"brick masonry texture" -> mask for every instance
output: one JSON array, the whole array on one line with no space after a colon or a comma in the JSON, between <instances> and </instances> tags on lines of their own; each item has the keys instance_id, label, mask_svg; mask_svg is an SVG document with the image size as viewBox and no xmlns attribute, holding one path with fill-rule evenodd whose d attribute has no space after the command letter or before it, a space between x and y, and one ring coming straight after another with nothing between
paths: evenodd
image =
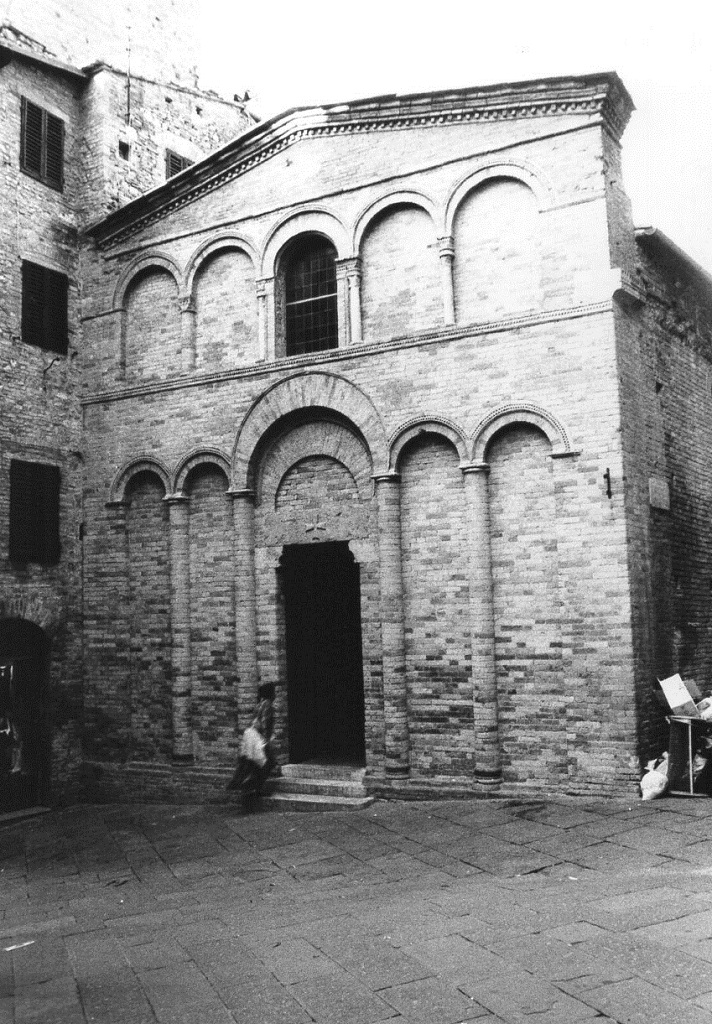
<instances>
[{"instance_id":1,"label":"brick masonry texture","mask_svg":"<svg viewBox=\"0 0 712 1024\"><path fill-rule=\"evenodd\" d=\"M285 546L347 545L358 570L368 784L379 791L629 793L640 762L664 742L654 677L678 669L704 681L711 662L707 520L711 486L700 439L710 432L710 282L658 235L637 233L620 183L620 134L630 111L623 89L612 75L329 108L251 128L241 107L198 92L187 54L164 48L188 15L175 3L163 29L164 52L132 85L132 114L126 131L126 79L116 67L100 66L87 79L14 58L0 72L6 106L2 145L24 210L5 194L3 356L19 370L8 389L2 468L6 480L11 451L40 455L58 430L52 460L62 463L64 558L56 571L2 563L3 607L41 608L34 621L52 621L53 683L71 710L53 721L53 747L69 751L53 780L55 799L88 778L93 798L115 794L117 784L145 799L198 793L213 800L234 760L260 681L277 684L275 753L283 764L290 756ZM336 251L338 348L284 358L282 255L294 238L310 232L328 238ZM19 260L35 254L70 276L70 355L48 369L46 355L19 342ZM17 171L19 98L23 94L59 113L67 123L67 185L63 194ZM250 128L214 156L161 187L163 149L170 148L194 160ZM670 510L650 505L650 482L669 486ZM7 490L0 489L1 530L7 530ZM166 70L182 54L182 77Z\"/></svg>"}]
</instances>

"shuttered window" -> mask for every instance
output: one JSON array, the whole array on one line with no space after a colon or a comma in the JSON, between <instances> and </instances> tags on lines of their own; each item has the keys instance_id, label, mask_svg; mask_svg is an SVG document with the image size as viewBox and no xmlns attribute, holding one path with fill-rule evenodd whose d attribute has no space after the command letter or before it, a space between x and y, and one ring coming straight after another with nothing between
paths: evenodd
<instances>
[{"instance_id":1,"label":"shuttered window","mask_svg":"<svg viewBox=\"0 0 712 1024\"><path fill-rule=\"evenodd\" d=\"M22 564L35 563L46 565L57 564L60 555L59 520L60 471L57 466L12 459L10 463L10 499L9 556L11 561Z\"/></svg>"},{"instance_id":2,"label":"shuttered window","mask_svg":"<svg viewBox=\"0 0 712 1024\"><path fill-rule=\"evenodd\" d=\"M22 261L22 341L59 354L66 354L68 345L68 279L64 274L28 261Z\"/></svg>"},{"instance_id":3,"label":"shuttered window","mask_svg":"<svg viewBox=\"0 0 712 1024\"><path fill-rule=\"evenodd\" d=\"M171 150L166 149L166 178L169 178L179 173L183 170L192 165L194 161L182 156Z\"/></svg>"},{"instance_id":4,"label":"shuttered window","mask_svg":"<svg viewBox=\"0 0 712 1024\"><path fill-rule=\"evenodd\" d=\"M20 162L22 170L53 188L61 191L63 186L64 140L64 121L23 97L22 102L22 112Z\"/></svg>"}]
</instances>

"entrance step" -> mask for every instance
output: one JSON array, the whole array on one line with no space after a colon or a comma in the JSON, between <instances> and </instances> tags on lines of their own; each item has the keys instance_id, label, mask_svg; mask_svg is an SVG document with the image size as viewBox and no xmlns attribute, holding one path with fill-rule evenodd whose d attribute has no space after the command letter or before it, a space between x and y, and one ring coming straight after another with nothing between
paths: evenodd
<instances>
[{"instance_id":1,"label":"entrance step","mask_svg":"<svg viewBox=\"0 0 712 1024\"><path fill-rule=\"evenodd\" d=\"M277 810L292 810L321 811L362 809L374 802L374 797L369 794L364 784L365 768L355 768L349 765L317 764L290 764L282 767L281 776L271 780L263 800L265 805Z\"/></svg>"}]
</instances>

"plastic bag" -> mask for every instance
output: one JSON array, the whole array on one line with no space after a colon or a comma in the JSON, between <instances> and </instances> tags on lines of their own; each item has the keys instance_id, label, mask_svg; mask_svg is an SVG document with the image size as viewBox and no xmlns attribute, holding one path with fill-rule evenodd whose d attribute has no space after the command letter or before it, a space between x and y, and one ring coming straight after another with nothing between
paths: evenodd
<instances>
[{"instance_id":1,"label":"plastic bag","mask_svg":"<svg viewBox=\"0 0 712 1024\"><path fill-rule=\"evenodd\" d=\"M646 771L640 782L641 794L643 800L649 800L654 799L662 795L665 791L668 785L668 752L666 751L659 758L653 759L646 764Z\"/></svg>"},{"instance_id":2,"label":"plastic bag","mask_svg":"<svg viewBox=\"0 0 712 1024\"><path fill-rule=\"evenodd\" d=\"M266 742L264 738L256 728L249 726L243 734L240 754L260 767L264 767L267 761L266 750Z\"/></svg>"}]
</instances>

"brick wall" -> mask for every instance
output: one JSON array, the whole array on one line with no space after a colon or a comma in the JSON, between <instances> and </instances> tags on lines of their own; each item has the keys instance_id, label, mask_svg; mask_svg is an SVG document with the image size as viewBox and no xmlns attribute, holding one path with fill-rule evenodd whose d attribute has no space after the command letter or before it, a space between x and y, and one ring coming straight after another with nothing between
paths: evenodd
<instances>
[{"instance_id":1,"label":"brick wall","mask_svg":"<svg viewBox=\"0 0 712 1024\"><path fill-rule=\"evenodd\" d=\"M202 371L225 369L232 366L246 365L255 361L258 355L256 348L257 332L257 311L255 293L255 271L250 259L240 251L229 250L217 254L203 265L197 275L194 287L196 302L196 369Z\"/></svg>"},{"instance_id":2,"label":"brick wall","mask_svg":"<svg viewBox=\"0 0 712 1024\"><path fill-rule=\"evenodd\" d=\"M468 777L472 771L472 690L470 664L470 626L468 614L468 563L463 480L454 448L442 439L431 437L408 446L401 460L401 520L408 703L411 738L411 768L417 775Z\"/></svg>"},{"instance_id":3,"label":"brick wall","mask_svg":"<svg viewBox=\"0 0 712 1024\"><path fill-rule=\"evenodd\" d=\"M126 376L128 380L138 381L162 378L174 373L182 366L181 353L181 328L176 281L167 271L152 271L142 275L133 283L126 300Z\"/></svg>"},{"instance_id":4,"label":"brick wall","mask_svg":"<svg viewBox=\"0 0 712 1024\"><path fill-rule=\"evenodd\" d=\"M562 642L555 495L549 442L541 433L525 427L511 427L495 438L488 452L490 479L491 536L496 629L495 637L501 736L505 778L526 786L565 788L568 774L567 729L567 708L578 701L580 694L567 692L562 663Z\"/></svg>"}]
</instances>

